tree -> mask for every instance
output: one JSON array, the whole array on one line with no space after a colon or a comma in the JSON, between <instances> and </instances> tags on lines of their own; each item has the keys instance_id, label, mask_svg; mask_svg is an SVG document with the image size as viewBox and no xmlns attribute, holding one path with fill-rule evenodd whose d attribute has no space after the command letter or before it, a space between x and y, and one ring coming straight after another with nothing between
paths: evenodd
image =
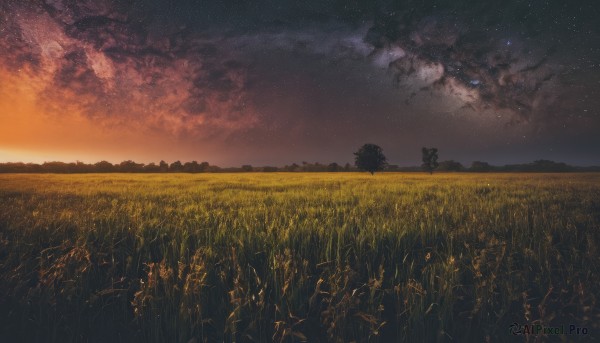
<instances>
[{"instance_id":1,"label":"tree","mask_svg":"<svg viewBox=\"0 0 600 343\"><path fill-rule=\"evenodd\" d=\"M53 161L55 162L45 162L42 164L42 168L44 172L57 173L69 173L68 163Z\"/></svg>"},{"instance_id":2,"label":"tree","mask_svg":"<svg viewBox=\"0 0 600 343\"><path fill-rule=\"evenodd\" d=\"M253 167L250 165L242 165L241 170L244 172L251 172L253 171Z\"/></svg>"},{"instance_id":3,"label":"tree","mask_svg":"<svg viewBox=\"0 0 600 343\"><path fill-rule=\"evenodd\" d=\"M471 165L470 170L474 172L487 172L491 171L492 168L489 163L480 161L473 161Z\"/></svg>"},{"instance_id":4,"label":"tree","mask_svg":"<svg viewBox=\"0 0 600 343\"><path fill-rule=\"evenodd\" d=\"M138 164L131 160L126 160L128 161L123 161L120 163L118 168L120 172L139 172L143 171L144 164Z\"/></svg>"},{"instance_id":5,"label":"tree","mask_svg":"<svg viewBox=\"0 0 600 343\"><path fill-rule=\"evenodd\" d=\"M288 165L284 166L284 170L288 172L295 172L299 170L300 170L300 166L298 164L294 163L292 165Z\"/></svg>"},{"instance_id":6,"label":"tree","mask_svg":"<svg viewBox=\"0 0 600 343\"><path fill-rule=\"evenodd\" d=\"M373 176L374 172L383 170L387 164L386 158L382 152L382 148L374 144L364 144L358 151L354 153L355 157L355 164L358 169L361 170L370 172Z\"/></svg>"},{"instance_id":7,"label":"tree","mask_svg":"<svg viewBox=\"0 0 600 343\"><path fill-rule=\"evenodd\" d=\"M319 162L315 162L313 166L311 171L320 172L325 171L327 170L327 166L323 165L322 166Z\"/></svg>"},{"instance_id":8,"label":"tree","mask_svg":"<svg viewBox=\"0 0 600 343\"><path fill-rule=\"evenodd\" d=\"M202 172L208 172L211 166L210 166L208 162L204 161L205 162L201 162L199 166L199 171Z\"/></svg>"},{"instance_id":9,"label":"tree","mask_svg":"<svg viewBox=\"0 0 600 343\"><path fill-rule=\"evenodd\" d=\"M160 167L153 162L150 163L144 166L144 171L147 172L153 173L160 172Z\"/></svg>"},{"instance_id":10,"label":"tree","mask_svg":"<svg viewBox=\"0 0 600 343\"><path fill-rule=\"evenodd\" d=\"M168 172L169 168L169 165L163 160L161 160L159 164L160 172Z\"/></svg>"},{"instance_id":11,"label":"tree","mask_svg":"<svg viewBox=\"0 0 600 343\"><path fill-rule=\"evenodd\" d=\"M329 164L327 168L327 171L332 172L337 172L341 170L342 169L336 162L332 162L334 163Z\"/></svg>"},{"instance_id":12,"label":"tree","mask_svg":"<svg viewBox=\"0 0 600 343\"><path fill-rule=\"evenodd\" d=\"M183 166L181 162L179 160L174 162L169 166L169 171L172 172L180 172L183 170Z\"/></svg>"},{"instance_id":13,"label":"tree","mask_svg":"<svg viewBox=\"0 0 600 343\"><path fill-rule=\"evenodd\" d=\"M569 170L569 168L565 163L552 161L550 160L545 160L541 159L543 160L535 160L533 163L533 170L535 171L552 172L565 172Z\"/></svg>"},{"instance_id":14,"label":"tree","mask_svg":"<svg viewBox=\"0 0 600 343\"><path fill-rule=\"evenodd\" d=\"M212 173L221 172L222 170L223 169L218 166L214 165L208 165L208 162L202 162L200 165L202 169L203 165L207 167L200 172L208 172Z\"/></svg>"},{"instance_id":15,"label":"tree","mask_svg":"<svg viewBox=\"0 0 600 343\"><path fill-rule=\"evenodd\" d=\"M197 161L191 161L193 162L188 162L184 163L183 167L183 171L187 173L195 173L199 171L200 171L200 166Z\"/></svg>"},{"instance_id":16,"label":"tree","mask_svg":"<svg viewBox=\"0 0 600 343\"><path fill-rule=\"evenodd\" d=\"M107 161L101 161L94 164L97 173L98 172L110 172L114 171L114 165Z\"/></svg>"},{"instance_id":17,"label":"tree","mask_svg":"<svg viewBox=\"0 0 600 343\"><path fill-rule=\"evenodd\" d=\"M72 171L76 173L82 173L93 172L93 166L86 164L80 161L76 161L75 165L73 166Z\"/></svg>"},{"instance_id":18,"label":"tree","mask_svg":"<svg viewBox=\"0 0 600 343\"><path fill-rule=\"evenodd\" d=\"M438 152L437 148L431 148L429 149L423 146L422 151L422 162L423 160L422 168L426 171L432 174L434 169L438 168L438 161L437 163L438 156L437 152Z\"/></svg>"},{"instance_id":19,"label":"tree","mask_svg":"<svg viewBox=\"0 0 600 343\"><path fill-rule=\"evenodd\" d=\"M452 160L446 160L448 161L443 161L439 163L438 170L443 171L461 171L464 169L463 165L459 162Z\"/></svg>"}]
</instances>

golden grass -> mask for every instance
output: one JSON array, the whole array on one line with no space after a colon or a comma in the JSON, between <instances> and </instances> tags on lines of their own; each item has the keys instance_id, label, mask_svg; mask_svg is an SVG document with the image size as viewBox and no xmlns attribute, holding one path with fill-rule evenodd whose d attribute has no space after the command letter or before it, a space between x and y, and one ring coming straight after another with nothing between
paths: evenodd
<instances>
[{"instance_id":1,"label":"golden grass","mask_svg":"<svg viewBox=\"0 0 600 343\"><path fill-rule=\"evenodd\" d=\"M176 174L0 175L0 321L4 324L0 336L23 341L97 341L110 340L155 342L272 341L394 342L433 341L511 341L507 327L514 322L549 325L574 324L594 330L600 321L597 299L600 295L598 269L600 262L600 174L435 174L283 173L247 173L243 174Z\"/></svg>"}]
</instances>

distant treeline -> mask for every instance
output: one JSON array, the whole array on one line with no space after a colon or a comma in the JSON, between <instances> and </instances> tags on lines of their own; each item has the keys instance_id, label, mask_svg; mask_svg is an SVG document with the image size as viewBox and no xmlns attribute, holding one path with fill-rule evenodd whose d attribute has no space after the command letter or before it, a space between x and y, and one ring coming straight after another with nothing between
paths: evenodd
<instances>
[{"instance_id":1,"label":"distant treeline","mask_svg":"<svg viewBox=\"0 0 600 343\"><path fill-rule=\"evenodd\" d=\"M562 162L557 162L549 160L537 160L533 162L524 164L512 164L501 166L497 166L491 165L487 162L477 161L472 162L469 167L465 167L459 162L452 160L448 160L439 162L439 166L434 170L448 172L595 172L600 171L600 166L581 167L568 165ZM422 171L422 167L406 167L388 166L386 171L414 171Z\"/></svg>"},{"instance_id":2,"label":"distant treeline","mask_svg":"<svg viewBox=\"0 0 600 343\"><path fill-rule=\"evenodd\" d=\"M137 173L189 173L242 172L353 172L359 170L351 164L340 165L336 163L324 164L303 162L299 164L295 163L281 167L269 166L254 167L250 165L244 165L240 167L223 168L204 162L199 163L195 161L183 163L179 161L169 164L164 161L157 163L142 164L130 160L115 164L106 161L90 164L79 162L70 163L58 162L47 162L40 164L16 162L6 163L0 163L0 173ZM457 161L449 160L440 162L436 171L453 172L585 172L600 171L600 166L584 167L571 166L564 163L547 160L539 160L525 164L515 164L500 166L493 166L486 162L475 161L467 168ZM384 171L397 172L422 172L422 167L399 167L395 165L388 165Z\"/></svg>"}]
</instances>

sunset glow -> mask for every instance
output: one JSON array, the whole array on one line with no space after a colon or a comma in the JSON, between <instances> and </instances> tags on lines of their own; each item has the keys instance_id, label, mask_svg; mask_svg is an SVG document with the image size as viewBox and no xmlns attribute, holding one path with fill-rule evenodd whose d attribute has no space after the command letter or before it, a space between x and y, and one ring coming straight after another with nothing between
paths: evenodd
<instances>
[{"instance_id":1,"label":"sunset glow","mask_svg":"<svg viewBox=\"0 0 600 343\"><path fill-rule=\"evenodd\" d=\"M517 162L545 158L586 165L598 163L600 117L598 32L587 7L551 7L530 13L541 25L517 20L494 23L493 13L469 22L467 13L453 16L442 10L411 17L400 9L380 9L373 13L361 10L350 16L335 6L321 8L323 20L309 10L289 5L275 9L262 4L250 9L227 3L202 7L189 0L173 5L129 5L108 1L71 3L3 1L0 8L0 161L81 160L85 161L134 159L139 161L208 160L219 165L282 164L305 160L348 162L353 149L370 140L383 146L394 164L411 165L418 161L418 148L423 145L439 145L444 158L462 161L483 160L500 163ZM574 15L569 19L550 19L566 11ZM380 11L389 12L385 20Z\"/></svg>"}]
</instances>

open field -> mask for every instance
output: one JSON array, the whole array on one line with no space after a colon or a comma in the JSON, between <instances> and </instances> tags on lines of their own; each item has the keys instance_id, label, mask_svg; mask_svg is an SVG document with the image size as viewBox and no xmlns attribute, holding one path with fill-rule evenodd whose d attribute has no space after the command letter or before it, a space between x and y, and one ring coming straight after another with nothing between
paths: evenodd
<instances>
[{"instance_id":1,"label":"open field","mask_svg":"<svg viewBox=\"0 0 600 343\"><path fill-rule=\"evenodd\" d=\"M266 342L336 342L503 341L526 340L508 333L511 323L587 328L588 335L542 338L592 341L600 338L600 274L600 174L418 174L298 173L249 173L241 174L190 174L162 175L111 174L69 175L0 175L0 341L99 341L192 342Z\"/></svg>"}]
</instances>

